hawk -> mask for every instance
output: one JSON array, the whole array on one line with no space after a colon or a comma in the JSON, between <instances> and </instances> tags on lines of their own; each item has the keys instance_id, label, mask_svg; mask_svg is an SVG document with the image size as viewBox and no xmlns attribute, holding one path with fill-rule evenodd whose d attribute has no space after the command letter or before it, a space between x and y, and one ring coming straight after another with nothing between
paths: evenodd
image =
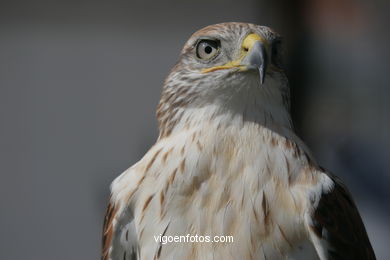
<instances>
[{"instance_id":1,"label":"hawk","mask_svg":"<svg viewBox=\"0 0 390 260\"><path fill-rule=\"evenodd\" d=\"M268 27L244 23L223 23L206 27L194 33L185 44L178 61L165 81L157 111L159 138L142 159L114 180L111 186L111 196L104 223L102 260L129 259L133 260L174 259L376 259L361 218L348 190L339 179L319 166L302 141L295 135L289 111L289 85L282 68L281 37ZM179 236L188 234L203 236L229 235L234 237L234 243L163 243L156 241L155 236Z\"/></svg>"}]
</instances>

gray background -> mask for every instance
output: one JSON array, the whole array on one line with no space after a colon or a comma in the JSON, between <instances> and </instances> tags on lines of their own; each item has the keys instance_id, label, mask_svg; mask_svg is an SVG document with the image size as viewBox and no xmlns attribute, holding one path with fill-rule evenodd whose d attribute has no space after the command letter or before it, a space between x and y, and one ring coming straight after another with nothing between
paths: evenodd
<instances>
[{"instance_id":1,"label":"gray background","mask_svg":"<svg viewBox=\"0 0 390 260\"><path fill-rule=\"evenodd\" d=\"M389 217L389 137L389 65L388 3L384 0L369 1L335 0L291 1L286 0L266 1L109 1L4 1L0 2L0 229L0 259L99 259L101 229L110 183L115 177L138 160L154 142L157 135L157 128L154 114L164 78L176 61L182 45L194 31L209 24L227 21L246 21L271 26L284 35L287 49L287 65L293 96L293 115L299 135L307 142L323 166L338 174L349 185L360 209L379 260L390 258L389 239L390 232Z\"/></svg>"}]
</instances>

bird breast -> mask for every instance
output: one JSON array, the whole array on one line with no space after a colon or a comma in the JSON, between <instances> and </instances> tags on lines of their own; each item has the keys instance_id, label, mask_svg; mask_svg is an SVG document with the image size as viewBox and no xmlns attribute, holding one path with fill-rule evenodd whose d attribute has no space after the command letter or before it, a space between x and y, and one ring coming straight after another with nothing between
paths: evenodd
<instances>
[{"instance_id":1,"label":"bird breast","mask_svg":"<svg viewBox=\"0 0 390 260\"><path fill-rule=\"evenodd\" d=\"M306 209L308 186L317 180L305 157L295 143L256 124L247 124L239 127L234 126L224 127L210 125L184 131L160 140L134 168L139 175L132 185L133 189L122 193L128 196L127 201L134 204L134 218L138 232L138 239L144 248L143 253L144 259L151 259L160 245L154 241L153 236L164 235L176 235L233 236L234 243L201 243L165 244L161 250L161 254L168 258L183 259L207 259L211 256L221 259L261 259L265 256L269 259L284 259L306 240L303 224L303 216Z\"/></svg>"}]
</instances>

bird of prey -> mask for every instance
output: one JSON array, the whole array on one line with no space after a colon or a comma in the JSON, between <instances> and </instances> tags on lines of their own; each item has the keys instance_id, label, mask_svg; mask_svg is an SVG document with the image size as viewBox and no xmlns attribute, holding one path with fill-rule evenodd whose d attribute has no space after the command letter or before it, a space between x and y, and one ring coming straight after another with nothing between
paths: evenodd
<instances>
[{"instance_id":1,"label":"bird of prey","mask_svg":"<svg viewBox=\"0 0 390 260\"><path fill-rule=\"evenodd\" d=\"M157 109L157 117L159 125L159 138L143 158L114 180L111 186L111 196L104 223L102 259L120 260L188 259L376 259L361 218L349 192L339 179L319 166L307 148L294 132L289 110L289 86L282 67L281 37L268 27L244 23L223 23L206 27L194 33L182 48L179 60L165 80L160 102ZM234 239L233 243L199 242L163 243L156 241L155 236L182 236L188 234L202 236L231 235Z\"/></svg>"}]
</instances>

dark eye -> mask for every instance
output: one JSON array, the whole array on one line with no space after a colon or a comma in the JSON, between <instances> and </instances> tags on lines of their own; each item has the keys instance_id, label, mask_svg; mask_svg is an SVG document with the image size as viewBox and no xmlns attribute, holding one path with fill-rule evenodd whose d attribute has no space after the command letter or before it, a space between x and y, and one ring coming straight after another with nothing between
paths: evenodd
<instances>
[{"instance_id":1,"label":"dark eye","mask_svg":"<svg viewBox=\"0 0 390 260\"><path fill-rule=\"evenodd\" d=\"M204 60L208 60L214 57L218 52L220 44L219 41L209 40L201 40L197 45L196 49L196 53L197 57Z\"/></svg>"},{"instance_id":2,"label":"dark eye","mask_svg":"<svg viewBox=\"0 0 390 260\"><path fill-rule=\"evenodd\" d=\"M279 68L282 68L283 66L282 53L282 44L281 40L278 39L273 42L271 46L271 59L273 64Z\"/></svg>"}]
</instances>

